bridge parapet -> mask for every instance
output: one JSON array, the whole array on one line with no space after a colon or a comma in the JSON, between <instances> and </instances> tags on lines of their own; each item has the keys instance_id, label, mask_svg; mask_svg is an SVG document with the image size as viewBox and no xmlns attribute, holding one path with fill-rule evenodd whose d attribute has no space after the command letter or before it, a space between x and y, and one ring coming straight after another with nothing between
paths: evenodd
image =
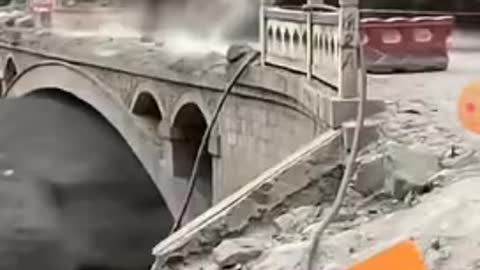
<instances>
[{"instance_id":1,"label":"bridge parapet","mask_svg":"<svg viewBox=\"0 0 480 270\"><path fill-rule=\"evenodd\" d=\"M261 31L263 63L268 64L275 65L301 72L305 74L309 77L313 76L332 85L337 85L338 77L339 47L339 13L335 11L330 11L326 12L322 11L308 10L300 8L285 8L273 6L263 6L261 13L262 22Z\"/></svg>"}]
</instances>

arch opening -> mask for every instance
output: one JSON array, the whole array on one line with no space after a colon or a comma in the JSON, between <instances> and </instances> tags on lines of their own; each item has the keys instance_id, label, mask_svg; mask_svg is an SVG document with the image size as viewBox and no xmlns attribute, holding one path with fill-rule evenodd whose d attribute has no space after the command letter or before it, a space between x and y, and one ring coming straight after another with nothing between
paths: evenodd
<instances>
[{"instance_id":1,"label":"arch opening","mask_svg":"<svg viewBox=\"0 0 480 270\"><path fill-rule=\"evenodd\" d=\"M143 117L146 120L150 122L157 123L161 122L163 119L163 115L153 95L147 92L141 92L137 97L133 104L132 111L135 115Z\"/></svg>"},{"instance_id":2,"label":"arch opening","mask_svg":"<svg viewBox=\"0 0 480 270\"><path fill-rule=\"evenodd\" d=\"M180 109L175 117L173 124L173 128L178 131L180 137L173 141L173 174L175 179L188 181L193 169L194 162L204 133L207 127L207 120L197 105L193 103L187 103ZM211 154L205 151L200 161L197 178L196 192L200 195L194 198L190 205L195 205L196 210L192 210L198 214L212 206L212 181L213 177L212 162L212 158Z\"/></svg>"},{"instance_id":3,"label":"arch opening","mask_svg":"<svg viewBox=\"0 0 480 270\"><path fill-rule=\"evenodd\" d=\"M111 269L143 269L151 264L151 249L159 239L166 237L173 222L173 218L152 180L141 163L120 133L91 105L64 90L55 88L45 88L32 91L22 97L4 100L0 111L11 114L11 119L22 122L22 127L3 132L0 136L0 140L8 141L6 150L12 153L23 171L40 181L51 181L55 186L55 201L56 209L62 216L62 226L67 227L70 233L61 235L66 244L80 247L76 258L71 258L82 267L87 263ZM24 134L16 140L15 132ZM2 117L0 121L5 121L10 117Z\"/></svg>"},{"instance_id":4,"label":"arch opening","mask_svg":"<svg viewBox=\"0 0 480 270\"><path fill-rule=\"evenodd\" d=\"M14 78L18 75L18 71L16 66L12 58L8 58L7 62L5 66L4 75L5 86L7 90L10 87L13 82Z\"/></svg>"}]
</instances>

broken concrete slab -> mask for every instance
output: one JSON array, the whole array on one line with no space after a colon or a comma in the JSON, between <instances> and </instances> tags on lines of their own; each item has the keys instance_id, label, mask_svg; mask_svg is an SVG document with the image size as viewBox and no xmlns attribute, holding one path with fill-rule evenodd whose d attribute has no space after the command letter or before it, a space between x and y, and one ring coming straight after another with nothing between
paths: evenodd
<instances>
[{"instance_id":1,"label":"broken concrete slab","mask_svg":"<svg viewBox=\"0 0 480 270\"><path fill-rule=\"evenodd\" d=\"M26 15L26 16L21 17L15 20L14 22L14 26L19 27L31 28L35 26L35 22L33 18L34 17L30 15Z\"/></svg>"},{"instance_id":2,"label":"broken concrete slab","mask_svg":"<svg viewBox=\"0 0 480 270\"><path fill-rule=\"evenodd\" d=\"M255 262L248 265L249 269L256 270L280 270L295 269L299 269L298 267L306 258L306 248L308 244L307 242L297 242L299 243L294 243L280 246L272 249L267 253L263 255Z\"/></svg>"},{"instance_id":3,"label":"broken concrete slab","mask_svg":"<svg viewBox=\"0 0 480 270\"><path fill-rule=\"evenodd\" d=\"M379 127L380 127L381 123L380 121L366 120L362 129L360 133L359 144L359 149L362 149L374 142L378 141L380 135L378 131ZM342 124L344 145L344 148L348 150L352 148L353 141L356 128L356 121L349 121Z\"/></svg>"},{"instance_id":4,"label":"broken concrete slab","mask_svg":"<svg viewBox=\"0 0 480 270\"><path fill-rule=\"evenodd\" d=\"M218 246L214 249L212 255L214 260L219 266L223 267L234 266L238 264L244 264L260 256L266 246L257 239L249 238L239 238L235 239L231 239L225 240Z\"/></svg>"},{"instance_id":5,"label":"broken concrete slab","mask_svg":"<svg viewBox=\"0 0 480 270\"><path fill-rule=\"evenodd\" d=\"M338 187L338 180L334 178L336 184L326 183L316 176L325 175L337 168L343 161L340 154L342 141L340 131L331 130L324 133L307 145L303 147L280 163L268 170L248 184L210 209L206 212L164 240L155 247L153 253L157 258L156 269L161 269L169 255L180 250L187 255L193 252L208 252L220 242L222 237L236 233L244 229L252 218L259 219L266 213L280 207L290 196L311 186L313 182L322 182L318 186L317 192L335 193L335 190L330 190L331 187ZM257 202L258 191L264 193L261 201ZM324 200L332 196L317 195L317 199ZM312 171L316 177L312 177Z\"/></svg>"},{"instance_id":6,"label":"broken concrete slab","mask_svg":"<svg viewBox=\"0 0 480 270\"><path fill-rule=\"evenodd\" d=\"M306 224L310 223L317 218L321 211L321 208L313 206L304 206L292 210L278 217L274 221L274 225L283 232L290 232L301 231Z\"/></svg>"},{"instance_id":7,"label":"broken concrete slab","mask_svg":"<svg viewBox=\"0 0 480 270\"><path fill-rule=\"evenodd\" d=\"M329 125L333 128L340 128L342 124L349 121L353 121L357 118L358 110L359 99L355 98L349 99L344 99L336 97L329 98L330 108L330 114L327 120ZM384 112L386 110L386 106L384 100L368 99L365 105L365 118Z\"/></svg>"},{"instance_id":8,"label":"broken concrete slab","mask_svg":"<svg viewBox=\"0 0 480 270\"><path fill-rule=\"evenodd\" d=\"M428 180L434 175L441 170L439 159L438 157L432 154L430 150L420 145L413 145L408 147L394 142L390 142L387 144L388 158L388 165L392 171L386 183L386 187L396 198L401 199L411 191L415 191L428 185Z\"/></svg>"},{"instance_id":9,"label":"broken concrete slab","mask_svg":"<svg viewBox=\"0 0 480 270\"><path fill-rule=\"evenodd\" d=\"M466 269L478 260L478 255L480 251L479 240L480 219L474 217L480 208L479 198L480 178L464 179L438 192L427 195L422 199L422 203L411 209L406 209L370 222L352 230L347 231L331 237L326 237L321 243L320 251L335 250L329 253L335 255L328 262L346 263L350 265L360 262L383 250L396 244L403 240L414 239L420 250L424 251L431 249L432 241L441 237L448 240L446 244L449 251L449 256L440 256L445 258L436 270ZM352 244L358 252L352 255L342 251ZM371 235L370 239L359 240L361 235ZM332 248L332 244L339 247L338 251ZM438 256L433 256L435 260Z\"/></svg>"},{"instance_id":10,"label":"broken concrete slab","mask_svg":"<svg viewBox=\"0 0 480 270\"><path fill-rule=\"evenodd\" d=\"M357 171L355 176L354 183L354 189L362 194L362 195L367 196L371 195L383 189L385 185L385 181L387 177L387 172L385 167L386 157L382 154L375 154L366 156L360 158Z\"/></svg>"}]
</instances>

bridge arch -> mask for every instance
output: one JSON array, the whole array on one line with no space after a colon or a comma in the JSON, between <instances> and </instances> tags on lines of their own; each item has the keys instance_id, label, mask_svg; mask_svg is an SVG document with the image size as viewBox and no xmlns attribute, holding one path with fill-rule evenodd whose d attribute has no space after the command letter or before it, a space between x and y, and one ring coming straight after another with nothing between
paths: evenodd
<instances>
[{"instance_id":1,"label":"bridge arch","mask_svg":"<svg viewBox=\"0 0 480 270\"><path fill-rule=\"evenodd\" d=\"M136 92L134 96L130 105L130 110L132 114L139 117L152 129L158 129L160 123L164 120L165 116L165 111L161 102L159 98L149 90L141 90Z\"/></svg>"},{"instance_id":2,"label":"bridge arch","mask_svg":"<svg viewBox=\"0 0 480 270\"><path fill-rule=\"evenodd\" d=\"M184 94L183 94L175 104L175 105L170 115L170 120L169 118L170 125L172 125L173 127L176 117L181 109L187 104L195 104L198 108L199 110L205 118L208 124L210 123L212 119L212 115L208 108L208 107L206 103L199 92L189 92Z\"/></svg>"},{"instance_id":3,"label":"bridge arch","mask_svg":"<svg viewBox=\"0 0 480 270\"><path fill-rule=\"evenodd\" d=\"M205 117L197 105L193 103L186 103L177 113L173 124L173 128L180 132L180 137L172 141L172 152L173 176L175 181L188 180L192 172L195 159L203 136L208 125ZM213 179L212 158L208 150L201 158L198 169L198 178L196 188L200 196L191 204L197 206L199 213L206 210L212 205L212 177Z\"/></svg>"},{"instance_id":4,"label":"bridge arch","mask_svg":"<svg viewBox=\"0 0 480 270\"><path fill-rule=\"evenodd\" d=\"M92 107L108 121L119 133L130 147L142 164L147 172L158 188L170 212L174 214L176 209L175 205L176 201L172 197L172 191L168 189L168 184L161 182L164 179L156 179L158 164L157 160L158 156L158 149L155 149L153 139L156 135L151 130L139 128L135 123L135 119L130 113L128 108L114 92L91 74L80 68L63 62L52 61L36 63L22 71L14 80L6 93L6 98L12 98L24 96L45 89L54 89L66 92L84 102Z\"/></svg>"},{"instance_id":5,"label":"bridge arch","mask_svg":"<svg viewBox=\"0 0 480 270\"><path fill-rule=\"evenodd\" d=\"M0 73L2 84L1 82L0 91L0 96L1 98L4 94L4 93L10 86L13 82L14 78L18 75L18 68L13 56L13 55L9 54L5 59L4 64L1 68L1 75Z\"/></svg>"},{"instance_id":6,"label":"bridge arch","mask_svg":"<svg viewBox=\"0 0 480 270\"><path fill-rule=\"evenodd\" d=\"M203 136L208 126L211 122L212 116L206 104L200 94L196 92L189 92L180 97L179 101L175 105L170 116L170 125L180 136L172 141L172 167L173 179L176 181L185 181L189 179L192 171L195 158ZM213 157L209 150L210 141L205 153L200 161L196 189L195 195L191 204L196 208L191 210L193 215L199 215L213 205L214 199L213 187L216 180L218 168L218 160ZM212 132L212 137L215 137L218 133L216 126Z\"/></svg>"}]
</instances>

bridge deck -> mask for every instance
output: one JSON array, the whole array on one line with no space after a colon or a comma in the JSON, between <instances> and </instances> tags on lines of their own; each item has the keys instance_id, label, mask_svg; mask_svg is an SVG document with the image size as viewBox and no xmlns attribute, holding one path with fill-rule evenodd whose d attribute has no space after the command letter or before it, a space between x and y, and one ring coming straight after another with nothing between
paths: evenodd
<instances>
[{"instance_id":1,"label":"bridge deck","mask_svg":"<svg viewBox=\"0 0 480 270\"><path fill-rule=\"evenodd\" d=\"M141 43L137 38L113 38L106 36L75 36L63 34L39 34L29 30L7 30L0 34L1 41L11 44L12 38L12 32L20 32L22 36L19 42L15 47L20 48L28 48L40 53L52 54L61 57L109 67L129 70L147 75L163 77L171 75L171 73L196 75L208 73L219 74L224 74L227 61L222 53L205 51L201 52L179 53L166 49L166 46L159 44L158 45Z\"/></svg>"},{"instance_id":2,"label":"bridge deck","mask_svg":"<svg viewBox=\"0 0 480 270\"><path fill-rule=\"evenodd\" d=\"M226 46L224 52L204 50L195 51L189 50L175 50L175 44L164 44L157 45L141 43L138 38L112 38L104 36L70 36L57 33L53 34L39 34L31 30L23 30L9 28L0 32L0 47L9 51L17 51L21 54L29 54L39 58L63 61L84 66L103 69L176 84L211 90L222 91L233 72L234 66L226 60ZM299 107L304 106L311 101L301 90L306 76L278 68L260 65L259 60L247 69L246 73L240 78L238 84L247 88L242 90L234 89L234 93L249 96L254 95L256 99L266 95L294 101ZM316 85L318 89L330 93L332 89L318 81ZM22 34L20 39L14 39L18 32ZM30 65L32 61L27 61L26 65ZM27 66L20 66L21 71ZM262 90L256 92L248 89ZM298 100L302 105L298 105Z\"/></svg>"}]
</instances>

